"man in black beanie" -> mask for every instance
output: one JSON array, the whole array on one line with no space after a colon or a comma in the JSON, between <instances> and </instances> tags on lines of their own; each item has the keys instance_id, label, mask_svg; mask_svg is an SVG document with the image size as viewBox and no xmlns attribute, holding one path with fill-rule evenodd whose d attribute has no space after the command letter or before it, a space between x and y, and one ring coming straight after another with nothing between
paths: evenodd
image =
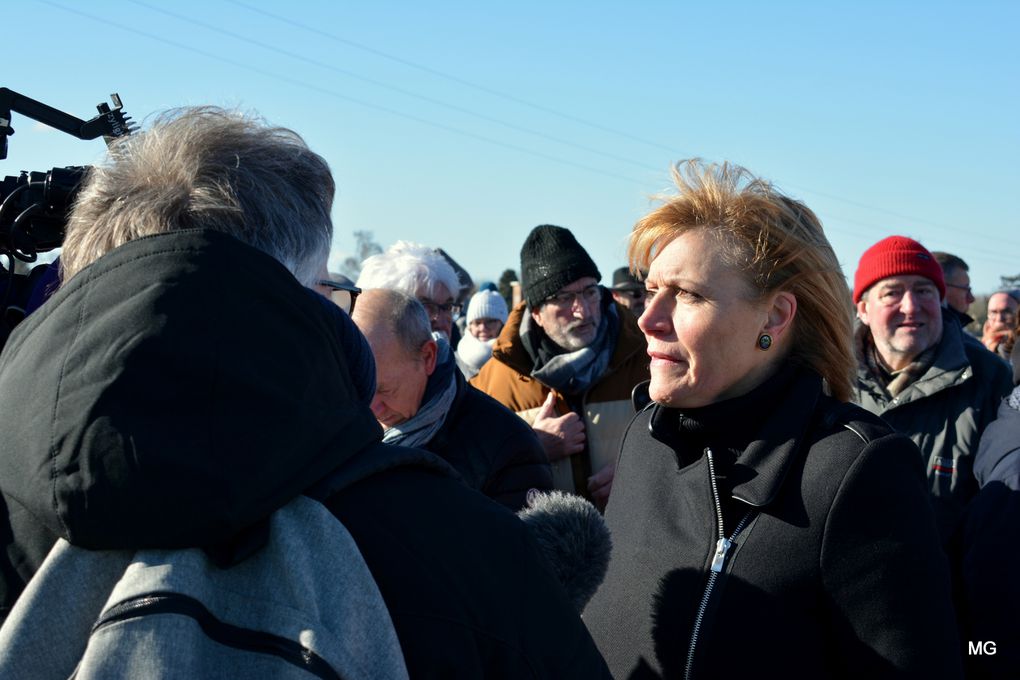
<instances>
[{"instance_id":1,"label":"man in black beanie","mask_svg":"<svg viewBox=\"0 0 1020 680\"><path fill-rule=\"evenodd\" d=\"M649 379L645 340L631 313L615 301L598 283L601 276L595 263L569 230L553 225L539 225L532 230L521 249L522 292L525 300L514 308L493 349L493 355L471 383L523 417L535 429L551 462L556 488L586 496L604 508L610 492L616 456L625 427L634 413L631 397L634 386Z\"/></svg>"}]
</instances>

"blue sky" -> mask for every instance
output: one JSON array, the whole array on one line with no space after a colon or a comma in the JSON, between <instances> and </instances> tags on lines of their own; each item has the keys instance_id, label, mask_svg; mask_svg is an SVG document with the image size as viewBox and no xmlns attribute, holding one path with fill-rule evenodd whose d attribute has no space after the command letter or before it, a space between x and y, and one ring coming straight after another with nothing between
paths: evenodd
<instances>
[{"instance_id":1,"label":"blue sky","mask_svg":"<svg viewBox=\"0 0 1020 680\"><path fill-rule=\"evenodd\" d=\"M332 165L339 191L334 212L336 257L353 249L353 230L370 230L384 247L401 237L444 248L479 280L518 266L520 244L534 224L551 223L571 228L607 278L623 263L626 237L654 194L669 188L669 164L689 156L740 163L817 211L849 278L863 249L885 236L900 232L967 259L976 293L994 291L1001 275L1020 274L1020 54L1020 3L1010 2L558 2L264 2L260 0L209 0L201 2L27 0L4 3L5 86L85 119L114 91L137 122L170 106L211 104L255 110L272 122L295 129ZM78 141L15 114L8 158L0 163L0 175L97 161L103 143Z\"/></svg>"}]
</instances>

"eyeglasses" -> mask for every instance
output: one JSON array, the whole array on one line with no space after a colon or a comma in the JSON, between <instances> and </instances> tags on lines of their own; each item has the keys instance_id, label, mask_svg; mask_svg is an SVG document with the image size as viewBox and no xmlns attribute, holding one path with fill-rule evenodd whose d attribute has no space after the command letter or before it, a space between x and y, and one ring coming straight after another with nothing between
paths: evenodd
<instances>
[{"instance_id":1,"label":"eyeglasses","mask_svg":"<svg viewBox=\"0 0 1020 680\"><path fill-rule=\"evenodd\" d=\"M429 300L419 298L418 300L424 307L430 319L437 318L440 314L451 315L459 314L461 309L461 305L452 302L442 303L436 303Z\"/></svg>"},{"instance_id":2,"label":"eyeglasses","mask_svg":"<svg viewBox=\"0 0 1020 680\"><path fill-rule=\"evenodd\" d=\"M317 284L330 289L329 296L330 300L342 309L349 314L353 313L356 301L362 290L355 286L326 279L317 281Z\"/></svg>"},{"instance_id":3,"label":"eyeglasses","mask_svg":"<svg viewBox=\"0 0 1020 680\"><path fill-rule=\"evenodd\" d=\"M966 291L967 294L972 294L972 289L970 285L965 286L946 282L945 285L949 287L961 290Z\"/></svg>"},{"instance_id":4,"label":"eyeglasses","mask_svg":"<svg viewBox=\"0 0 1020 680\"><path fill-rule=\"evenodd\" d=\"M567 308L573 306L575 299L579 298L586 303L593 303L599 300L601 296L601 290L600 286L596 284L592 284L579 291L569 292L564 291L551 296L544 301L544 304L552 304L561 308Z\"/></svg>"}]
</instances>

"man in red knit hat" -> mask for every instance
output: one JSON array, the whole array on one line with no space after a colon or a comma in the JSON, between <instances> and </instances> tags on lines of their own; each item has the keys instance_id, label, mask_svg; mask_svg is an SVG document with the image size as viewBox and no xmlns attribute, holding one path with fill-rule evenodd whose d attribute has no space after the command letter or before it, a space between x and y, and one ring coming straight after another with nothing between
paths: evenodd
<instances>
[{"instance_id":1,"label":"man in red knit hat","mask_svg":"<svg viewBox=\"0 0 1020 680\"><path fill-rule=\"evenodd\" d=\"M926 463L933 505L944 542L955 529L965 505L979 488L973 474L973 460L982 431L995 417L1000 400L1011 391L1011 377L1006 363L975 343L964 343L960 321L940 305L946 293L942 269L930 252L915 240L901 236L891 236L873 245L862 255L855 275L853 297L860 323L855 336L858 364L855 400L916 442Z\"/></svg>"}]
</instances>

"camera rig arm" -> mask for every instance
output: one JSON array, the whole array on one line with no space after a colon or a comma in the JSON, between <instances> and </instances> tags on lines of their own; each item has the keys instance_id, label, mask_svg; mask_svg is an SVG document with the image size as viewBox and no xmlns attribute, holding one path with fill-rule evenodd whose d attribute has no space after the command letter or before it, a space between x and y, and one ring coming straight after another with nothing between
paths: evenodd
<instances>
[{"instance_id":1,"label":"camera rig arm","mask_svg":"<svg viewBox=\"0 0 1020 680\"><path fill-rule=\"evenodd\" d=\"M10 123L12 112L16 112L83 140L90 140L103 136L108 143L112 138L125 136L136 129L130 118L122 111L122 103L118 94L111 94L113 108L104 102L96 106L100 114L90 120L84 121L38 101L6 88L0 88L0 160L7 158L7 137L15 133Z\"/></svg>"}]
</instances>

